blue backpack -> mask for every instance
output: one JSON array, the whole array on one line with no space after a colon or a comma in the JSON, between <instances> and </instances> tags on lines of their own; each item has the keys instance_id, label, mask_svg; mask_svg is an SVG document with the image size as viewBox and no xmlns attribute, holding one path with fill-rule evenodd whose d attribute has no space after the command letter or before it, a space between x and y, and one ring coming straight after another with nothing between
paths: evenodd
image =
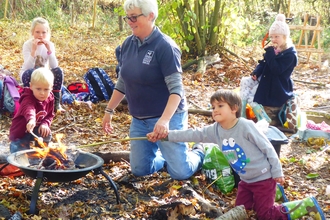
<instances>
[{"instance_id":1,"label":"blue backpack","mask_svg":"<svg viewBox=\"0 0 330 220\"><path fill-rule=\"evenodd\" d=\"M96 103L103 100L109 100L112 94L114 88L114 84L108 75L103 69L99 68L92 68L87 71L87 72L83 77L88 86L90 95L90 100L94 103Z\"/></svg>"}]
</instances>

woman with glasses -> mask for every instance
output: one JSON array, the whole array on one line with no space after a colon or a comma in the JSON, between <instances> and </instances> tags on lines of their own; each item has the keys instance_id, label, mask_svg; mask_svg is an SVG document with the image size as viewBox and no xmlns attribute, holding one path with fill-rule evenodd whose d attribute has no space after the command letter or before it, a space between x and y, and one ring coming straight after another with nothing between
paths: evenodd
<instances>
[{"instance_id":1,"label":"woman with glasses","mask_svg":"<svg viewBox=\"0 0 330 220\"><path fill-rule=\"evenodd\" d=\"M155 25L155 21L158 15L158 6L156 0L126 0L124 4L124 9L127 15L124 19L130 27L132 31L132 35L128 37L121 46L119 77L114 91L105 111L103 119L103 130L108 133L113 131L113 127L111 121L114 110L123 98L126 97L130 114L133 116L131 122L129 134L131 138L136 137L146 137L147 133L154 132L160 138L164 138L168 135L168 130L178 130L187 129L188 125L188 120L187 105L182 80L181 53L179 48L176 44L170 37L166 35ZM199 146L190 151L186 143L177 143L165 141L160 141L153 143L146 140L134 140L130 142L130 161L132 173L137 176L142 176L154 173L165 167L172 178L180 180L188 178L201 168L204 157L204 150Z\"/></svg>"}]
</instances>

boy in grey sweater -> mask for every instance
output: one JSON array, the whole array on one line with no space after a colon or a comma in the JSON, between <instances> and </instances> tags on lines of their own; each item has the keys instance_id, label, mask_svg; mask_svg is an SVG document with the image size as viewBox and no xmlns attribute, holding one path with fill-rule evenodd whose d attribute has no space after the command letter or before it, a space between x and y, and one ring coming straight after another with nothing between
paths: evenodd
<instances>
[{"instance_id":1,"label":"boy in grey sweater","mask_svg":"<svg viewBox=\"0 0 330 220\"><path fill-rule=\"evenodd\" d=\"M215 121L213 124L200 128L184 130L173 130L168 132L168 140L174 142L195 142L214 143L219 145L221 150L234 170L240 176L241 180L238 185L237 196L235 206L244 205L247 210L254 210L257 214L258 219L287 219L289 217L294 220L298 215L305 214L311 214L309 211L296 213L296 202L283 203L282 205L274 205L276 190L276 183L283 184L285 181L280 161L273 146L263 132L256 127L254 122L241 117L241 100L238 94L232 91L226 90L219 90L213 94L210 100L213 109L212 116ZM308 198L299 203L307 203L317 210L316 213L323 215L314 197ZM159 140L155 134L149 133L147 136L150 141L154 142Z\"/></svg>"}]
</instances>

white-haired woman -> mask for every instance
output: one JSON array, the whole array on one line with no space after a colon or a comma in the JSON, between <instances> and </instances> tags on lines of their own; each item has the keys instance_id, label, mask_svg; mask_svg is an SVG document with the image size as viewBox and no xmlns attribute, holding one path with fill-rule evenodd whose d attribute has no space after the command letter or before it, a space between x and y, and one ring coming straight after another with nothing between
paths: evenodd
<instances>
[{"instance_id":1,"label":"white-haired woman","mask_svg":"<svg viewBox=\"0 0 330 220\"><path fill-rule=\"evenodd\" d=\"M182 80L181 51L175 42L168 36L163 33L155 24L158 14L158 6L156 0L126 0L124 4L124 8L126 15L124 19L130 27L132 31L132 35L127 38L121 46L121 63L118 81L114 91L105 111L103 119L103 129L107 132L113 132L113 127L111 121L114 110L123 98L126 96L130 113L133 117L130 127L130 137L145 137L147 133L154 132L161 138L166 138L169 129L174 130L178 130L187 129L188 121L187 105ZM202 165L204 157L204 151L200 148L189 149L187 143L173 143L165 141L160 141L153 143L146 140L142 141L130 141L130 161L132 173L137 176L141 176L151 174L165 167L173 179L186 179L193 175Z\"/></svg>"}]
</instances>

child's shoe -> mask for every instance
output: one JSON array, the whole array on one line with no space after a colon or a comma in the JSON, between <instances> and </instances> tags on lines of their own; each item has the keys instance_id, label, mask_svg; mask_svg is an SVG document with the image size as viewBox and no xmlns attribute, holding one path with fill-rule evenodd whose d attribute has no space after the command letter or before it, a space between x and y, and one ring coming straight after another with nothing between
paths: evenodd
<instances>
[{"instance_id":1,"label":"child's shoe","mask_svg":"<svg viewBox=\"0 0 330 220\"><path fill-rule=\"evenodd\" d=\"M277 182L276 193L275 198L275 202L280 203L288 202L288 200L284 192L284 191L283 187L279 184Z\"/></svg>"},{"instance_id":2,"label":"child's shoe","mask_svg":"<svg viewBox=\"0 0 330 220\"><path fill-rule=\"evenodd\" d=\"M318 203L314 197L307 197L306 199L283 203L282 206L282 213L287 214L288 219L290 220L297 219L301 218L303 216L307 216L308 215L314 219L319 220L324 220L326 219L322 210Z\"/></svg>"}]
</instances>

